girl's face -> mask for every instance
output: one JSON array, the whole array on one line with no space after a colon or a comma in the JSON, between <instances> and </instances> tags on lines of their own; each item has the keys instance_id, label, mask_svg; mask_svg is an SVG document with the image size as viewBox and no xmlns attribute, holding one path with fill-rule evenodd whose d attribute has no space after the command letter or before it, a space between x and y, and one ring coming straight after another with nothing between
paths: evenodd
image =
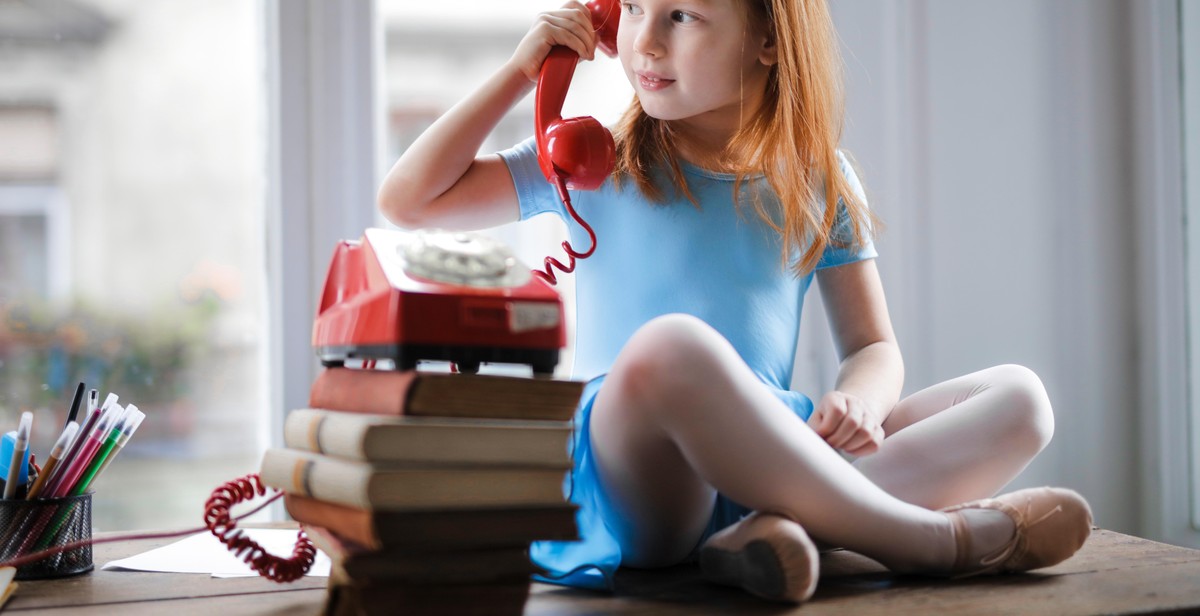
<instances>
[{"instance_id":1,"label":"girl's face","mask_svg":"<svg viewBox=\"0 0 1200 616\"><path fill-rule=\"evenodd\" d=\"M623 0L617 45L622 65L646 113L660 120L684 120L684 124L707 130L736 131L742 118L750 118L762 98L770 66L775 62L775 47L768 44L762 26L751 23L743 0Z\"/></svg>"}]
</instances>

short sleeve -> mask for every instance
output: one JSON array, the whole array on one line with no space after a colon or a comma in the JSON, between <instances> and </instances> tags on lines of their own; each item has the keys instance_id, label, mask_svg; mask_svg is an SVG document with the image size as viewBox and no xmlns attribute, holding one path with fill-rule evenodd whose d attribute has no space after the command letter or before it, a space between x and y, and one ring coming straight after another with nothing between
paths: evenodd
<instances>
[{"instance_id":1,"label":"short sleeve","mask_svg":"<svg viewBox=\"0 0 1200 616\"><path fill-rule=\"evenodd\" d=\"M830 267L834 267L877 257L878 255L869 233L861 246L853 246L853 225L844 202L839 197L837 215L832 232L832 240L823 253L816 267L818 270ZM867 205L866 195L858 176L842 152L838 151L839 166L851 189L862 204Z\"/></svg>"},{"instance_id":2,"label":"short sleeve","mask_svg":"<svg viewBox=\"0 0 1200 616\"><path fill-rule=\"evenodd\" d=\"M497 153L507 166L514 183L518 198L521 220L526 220L538 214L552 212L565 219L566 215L565 209L554 188L543 176L537 158L536 138L531 137L510 148Z\"/></svg>"}]
</instances>

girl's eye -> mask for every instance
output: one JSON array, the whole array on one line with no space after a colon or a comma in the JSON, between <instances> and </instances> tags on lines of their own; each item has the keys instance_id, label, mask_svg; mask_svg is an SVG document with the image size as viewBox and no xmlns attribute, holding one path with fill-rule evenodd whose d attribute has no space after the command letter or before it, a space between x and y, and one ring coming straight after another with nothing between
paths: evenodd
<instances>
[{"instance_id":1,"label":"girl's eye","mask_svg":"<svg viewBox=\"0 0 1200 616\"><path fill-rule=\"evenodd\" d=\"M641 7L629 2L624 2L623 6L626 12L631 15L641 15L642 11Z\"/></svg>"},{"instance_id":2,"label":"girl's eye","mask_svg":"<svg viewBox=\"0 0 1200 616\"><path fill-rule=\"evenodd\" d=\"M695 15L679 10L671 12L671 19L678 23L690 23L698 19Z\"/></svg>"}]
</instances>

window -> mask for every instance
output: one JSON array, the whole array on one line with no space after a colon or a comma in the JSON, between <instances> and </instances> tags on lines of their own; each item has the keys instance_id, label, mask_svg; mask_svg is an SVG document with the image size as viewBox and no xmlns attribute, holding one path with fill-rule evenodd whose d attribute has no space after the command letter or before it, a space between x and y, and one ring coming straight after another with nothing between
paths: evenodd
<instances>
[{"instance_id":1,"label":"window","mask_svg":"<svg viewBox=\"0 0 1200 616\"><path fill-rule=\"evenodd\" d=\"M212 487L257 468L265 394L260 355L266 329L263 325L263 215L265 155L260 10L256 3L228 0L198 3L115 3L92 0L6 2L0 36L0 170L0 431L15 430L20 412L31 411L35 417L31 449L42 462L62 427L78 381L136 405L148 415L138 432L94 486L94 525L99 530L195 526Z\"/></svg>"}]
</instances>

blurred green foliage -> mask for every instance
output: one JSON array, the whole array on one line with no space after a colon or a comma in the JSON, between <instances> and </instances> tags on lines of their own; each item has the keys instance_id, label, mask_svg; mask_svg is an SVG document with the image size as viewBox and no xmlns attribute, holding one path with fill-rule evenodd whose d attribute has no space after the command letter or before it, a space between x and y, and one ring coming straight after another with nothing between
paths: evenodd
<instances>
[{"instance_id":1,"label":"blurred green foliage","mask_svg":"<svg viewBox=\"0 0 1200 616\"><path fill-rule=\"evenodd\" d=\"M189 369L209 349L213 325L222 303L215 294L205 293L186 303L174 302L147 314L127 314L110 307L100 308L79 303L63 307L40 301L0 301L0 410L12 413L29 410L67 407L79 381L99 390L102 398L108 392L118 392L123 400L135 401L140 406L164 405L188 395Z\"/></svg>"}]
</instances>

